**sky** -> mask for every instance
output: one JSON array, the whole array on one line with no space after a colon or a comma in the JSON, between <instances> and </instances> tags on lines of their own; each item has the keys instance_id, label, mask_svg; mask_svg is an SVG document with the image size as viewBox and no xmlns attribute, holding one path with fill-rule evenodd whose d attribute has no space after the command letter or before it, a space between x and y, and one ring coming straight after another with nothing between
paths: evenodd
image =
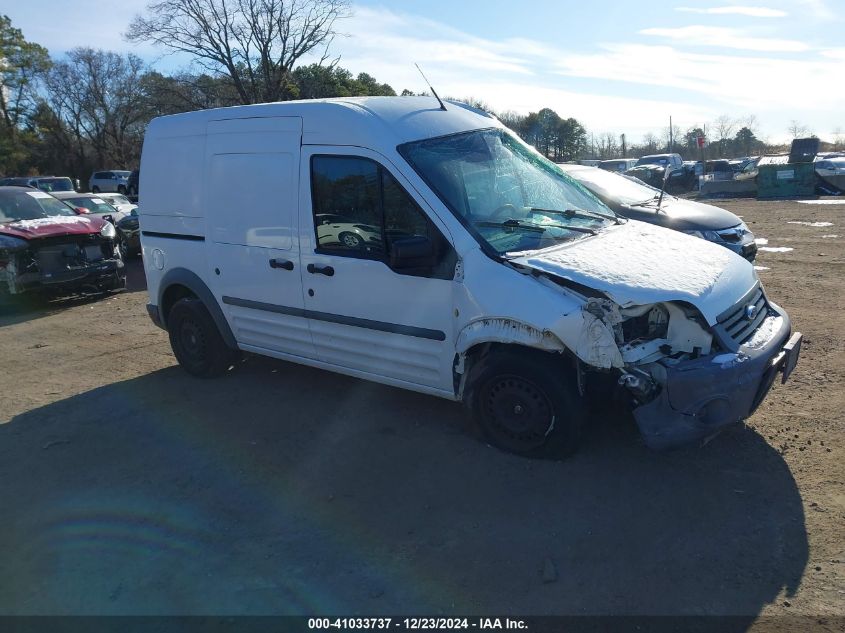
<instances>
[{"instance_id":1,"label":"sky","mask_svg":"<svg viewBox=\"0 0 845 633\"><path fill-rule=\"evenodd\" d=\"M440 95L484 100L493 110L525 113L549 106L561 116L578 118L594 135L626 133L630 144L649 132L659 135L667 128L669 116L683 130L711 122L723 114L737 120L755 116L757 136L771 142L786 142L791 121L797 121L825 140L845 129L845 0L742 0L721 2L709 0L661 0L657 2L562 0L395 0L354 0L352 16L336 24L343 36L336 38L330 50L352 73L366 72L400 91L405 88L418 92L427 89L413 64L418 62ZM149 0L125 0L104 10L102 0L31 0L27 2L0 0L0 13L6 13L27 39L43 44L55 58L77 45L136 53L163 72L184 67L189 61L149 46L130 45L121 38L132 16L142 11Z\"/></svg>"}]
</instances>

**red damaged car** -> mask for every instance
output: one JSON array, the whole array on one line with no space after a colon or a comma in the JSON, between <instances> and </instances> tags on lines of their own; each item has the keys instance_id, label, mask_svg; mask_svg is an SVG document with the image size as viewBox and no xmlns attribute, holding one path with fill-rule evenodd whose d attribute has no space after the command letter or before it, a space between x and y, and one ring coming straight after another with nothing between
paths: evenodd
<instances>
[{"instance_id":1,"label":"red damaged car","mask_svg":"<svg viewBox=\"0 0 845 633\"><path fill-rule=\"evenodd\" d=\"M67 294L82 291L106 291L125 287L125 270L118 246L116 228L109 222L97 217L87 217L78 210L42 191L24 187L0 187L0 301L12 296L35 291L56 294Z\"/></svg>"}]
</instances>

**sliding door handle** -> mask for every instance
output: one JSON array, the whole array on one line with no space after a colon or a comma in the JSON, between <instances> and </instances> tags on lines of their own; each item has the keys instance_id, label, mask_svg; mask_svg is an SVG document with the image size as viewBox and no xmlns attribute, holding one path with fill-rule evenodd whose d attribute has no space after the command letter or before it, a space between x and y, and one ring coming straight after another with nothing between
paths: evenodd
<instances>
[{"instance_id":1,"label":"sliding door handle","mask_svg":"<svg viewBox=\"0 0 845 633\"><path fill-rule=\"evenodd\" d=\"M287 260L279 258L269 259L269 264L271 268L278 269L284 269L290 271L294 269L294 265L292 261Z\"/></svg>"},{"instance_id":2,"label":"sliding door handle","mask_svg":"<svg viewBox=\"0 0 845 633\"><path fill-rule=\"evenodd\" d=\"M322 274L330 277L334 275L334 267L327 265L323 265L307 264L307 272L314 274Z\"/></svg>"}]
</instances>

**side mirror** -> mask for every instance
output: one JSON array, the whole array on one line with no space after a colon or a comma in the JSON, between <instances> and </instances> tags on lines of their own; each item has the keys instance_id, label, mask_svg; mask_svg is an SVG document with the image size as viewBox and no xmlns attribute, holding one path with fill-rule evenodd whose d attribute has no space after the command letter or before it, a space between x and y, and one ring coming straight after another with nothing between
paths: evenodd
<instances>
[{"instance_id":1,"label":"side mirror","mask_svg":"<svg viewBox=\"0 0 845 633\"><path fill-rule=\"evenodd\" d=\"M87 208L83 207L75 207L74 210L77 215L80 215L89 214L90 212Z\"/></svg>"},{"instance_id":2,"label":"side mirror","mask_svg":"<svg viewBox=\"0 0 845 633\"><path fill-rule=\"evenodd\" d=\"M398 270L416 268L430 268L436 264L436 255L434 246L430 239L424 236L412 236L394 240L390 246L390 267Z\"/></svg>"}]
</instances>

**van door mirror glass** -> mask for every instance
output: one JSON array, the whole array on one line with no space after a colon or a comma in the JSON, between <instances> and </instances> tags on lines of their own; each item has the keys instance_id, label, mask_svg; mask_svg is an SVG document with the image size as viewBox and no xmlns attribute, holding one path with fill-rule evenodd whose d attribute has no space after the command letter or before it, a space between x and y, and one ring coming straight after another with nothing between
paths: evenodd
<instances>
[{"instance_id":1,"label":"van door mirror glass","mask_svg":"<svg viewBox=\"0 0 845 633\"><path fill-rule=\"evenodd\" d=\"M399 270L414 268L431 268L437 264L434 245L428 237L418 235L394 240L391 245L390 256L390 267Z\"/></svg>"}]
</instances>

